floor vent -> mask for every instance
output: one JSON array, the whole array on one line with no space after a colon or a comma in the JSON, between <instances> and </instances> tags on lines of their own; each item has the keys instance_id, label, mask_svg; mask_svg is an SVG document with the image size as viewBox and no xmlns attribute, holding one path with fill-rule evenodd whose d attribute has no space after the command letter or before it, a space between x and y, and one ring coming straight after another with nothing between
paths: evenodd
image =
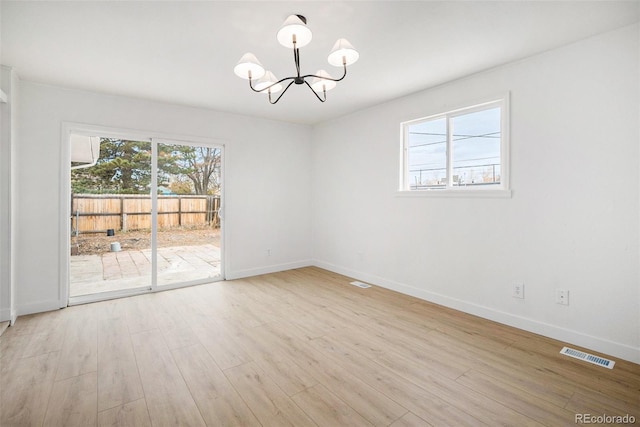
<instances>
[{"instance_id":1,"label":"floor vent","mask_svg":"<svg viewBox=\"0 0 640 427\"><path fill-rule=\"evenodd\" d=\"M611 369L613 369L615 362L607 359L596 356L577 350L566 347L563 348L560 353L571 357L586 361L593 364Z\"/></svg>"},{"instance_id":2,"label":"floor vent","mask_svg":"<svg viewBox=\"0 0 640 427\"><path fill-rule=\"evenodd\" d=\"M354 282L350 282L350 284L361 288L370 288L371 286L371 285L358 281L352 281Z\"/></svg>"}]
</instances>

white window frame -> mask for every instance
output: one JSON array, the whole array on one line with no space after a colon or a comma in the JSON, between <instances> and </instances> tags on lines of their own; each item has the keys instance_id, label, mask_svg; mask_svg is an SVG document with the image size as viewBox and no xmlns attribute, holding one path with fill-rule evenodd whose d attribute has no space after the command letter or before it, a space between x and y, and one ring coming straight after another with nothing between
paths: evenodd
<instances>
[{"instance_id":1,"label":"white window frame","mask_svg":"<svg viewBox=\"0 0 640 427\"><path fill-rule=\"evenodd\" d=\"M509 92L476 102L470 103L463 107L413 120L402 122L400 128L401 139L400 172L400 184L397 195L412 197L511 197L509 157L510 136L509 127L510 119L509 110ZM501 154L500 165L501 171L499 184L488 186L453 186L451 143L452 136L450 135L451 127L449 122L452 118L500 106L501 112ZM408 165L409 160L408 139L408 132L409 126L414 124L443 118L447 120L447 174L447 183L445 188L415 190L410 188Z\"/></svg>"}]
</instances>

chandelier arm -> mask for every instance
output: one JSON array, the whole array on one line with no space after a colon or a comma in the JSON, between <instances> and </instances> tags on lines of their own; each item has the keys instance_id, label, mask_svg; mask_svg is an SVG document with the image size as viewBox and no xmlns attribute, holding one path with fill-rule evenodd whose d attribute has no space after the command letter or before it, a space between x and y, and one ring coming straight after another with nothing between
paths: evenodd
<instances>
[{"instance_id":1,"label":"chandelier arm","mask_svg":"<svg viewBox=\"0 0 640 427\"><path fill-rule=\"evenodd\" d=\"M269 102L272 104L276 104L281 98L284 94L294 82L293 79L285 88L281 94L277 97L275 101L272 101L271 98L271 92L269 92ZM287 79L282 79L284 80L291 79L293 78L285 78Z\"/></svg>"},{"instance_id":2,"label":"chandelier arm","mask_svg":"<svg viewBox=\"0 0 640 427\"><path fill-rule=\"evenodd\" d=\"M298 77L300 77L300 57L299 50L296 46L295 48L295 41L294 44L294 60L296 68L297 76Z\"/></svg>"},{"instance_id":3,"label":"chandelier arm","mask_svg":"<svg viewBox=\"0 0 640 427\"><path fill-rule=\"evenodd\" d=\"M311 74L306 75L301 77L306 80L308 78L318 78L324 80L328 80L338 82L342 80L346 77L347 73L347 69L346 65L342 65L344 66L344 72L342 77L338 78L325 77L312 74Z\"/></svg>"},{"instance_id":4,"label":"chandelier arm","mask_svg":"<svg viewBox=\"0 0 640 427\"><path fill-rule=\"evenodd\" d=\"M324 103L326 100L326 90L323 89L323 91L324 99L319 96L318 94L305 79L304 82L309 88L312 92L318 99L319 100Z\"/></svg>"},{"instance_id":5,"label":"chandelier arm","mask_svg":"<svg viewBox=\"0 0 640 427\"><path fill-rule=\"evenodd\" d=\"M294 77L286 77L264 88L259 90L254 88L252 85L252 79L249 79L249 85L250 87L254 92L261 93L287 80L293 80L296 78Z\"/></svg>"}]
</instances>

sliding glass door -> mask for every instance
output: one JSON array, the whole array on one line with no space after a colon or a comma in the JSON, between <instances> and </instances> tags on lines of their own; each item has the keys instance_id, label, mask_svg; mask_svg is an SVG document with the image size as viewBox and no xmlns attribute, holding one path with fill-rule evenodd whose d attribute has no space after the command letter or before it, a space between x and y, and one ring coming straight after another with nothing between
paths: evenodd
<instances>
[{"instance_id":1,"label":"sliding glass door","mask_svg":"<svg viewBox=\"0 0 640 427\"><path fill-rule=\"evenodd\" d=\"M211 281L222 279L222 248L220 211L222 191L222 147L163 140L141 140L103 136L99 134L72 133L70 137L71 169L70 174L71 199L70 221L69 300L71 304Z\"/></svg>"},{"instance_id":2,"label":"sliding glass door","mask_svg":"<svg viewBox=\"0 0 640 427\"><path fill-rule=\"evenodd\" d=\"M83 135L71 135L71 235L70 239L71 247L69 268L70 282L69 297L150 288L152 276L152 264L151 227L153 218L151 206L151 191L152 147L151 142Z\"/></svg>"},{"instance_id":3,"label":"sliding glass door","mask_svg":"<svg viewBox=\"0 0 640 427\"><path fill-rule=\"evenodd\" d=\"M157 286L173 285L187 281L199 281L218 278L221 274L220 221L219 214L221 190L221 175L222 153L220 148L170 143L158 143L158 164L157 182L158 195L157 236Z\"/></svg>"}]
</instances>

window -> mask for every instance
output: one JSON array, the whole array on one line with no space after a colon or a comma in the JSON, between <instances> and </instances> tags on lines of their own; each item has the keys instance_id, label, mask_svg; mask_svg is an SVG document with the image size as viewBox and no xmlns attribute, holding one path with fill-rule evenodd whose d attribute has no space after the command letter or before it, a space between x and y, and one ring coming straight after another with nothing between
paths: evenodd
<instances>
[{"instance_id":1,"label":"window","mask_svg":"<svg viewBox=\"0 0 640 427\"><path fill-rule=\"evenodd\" d=\"M406 191L432 190L441 192L467 190L508 190L507 163L507 136L506 125L508 121L506 105L506 97L501 99L408 122L402 123L403 147L403 169L401 190Z\"/></svg>"}]
</instances>

